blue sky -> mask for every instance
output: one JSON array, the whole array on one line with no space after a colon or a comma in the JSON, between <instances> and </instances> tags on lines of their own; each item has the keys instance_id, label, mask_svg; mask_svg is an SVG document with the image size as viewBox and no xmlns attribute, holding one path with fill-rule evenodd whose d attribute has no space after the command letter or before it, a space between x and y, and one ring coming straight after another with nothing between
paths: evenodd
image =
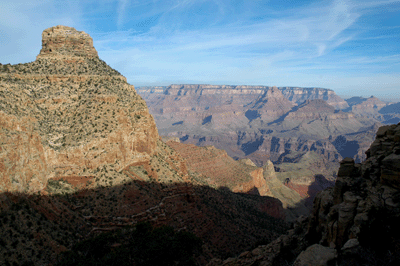
<instances>
[{"instance_id":1,"label":"blue sky","mask_svg":"<svg viewBox=\"0 0 400 266\"><path fill-rule=\"evenodd\" d=\"M375 96L387 99L400 99L400 0L364 1L276 1L174 0L166 1L152 0L131 1L125 0L73 1L44 0L40 1L10 0L0 0L0 64L32 62L41 49L41 32L46 28L57 25L67 25L91 34L100 57L128 78L128 82L136 86L184 83L316 87L330 88L342 96Z\"/></svg>"}]
</instances>

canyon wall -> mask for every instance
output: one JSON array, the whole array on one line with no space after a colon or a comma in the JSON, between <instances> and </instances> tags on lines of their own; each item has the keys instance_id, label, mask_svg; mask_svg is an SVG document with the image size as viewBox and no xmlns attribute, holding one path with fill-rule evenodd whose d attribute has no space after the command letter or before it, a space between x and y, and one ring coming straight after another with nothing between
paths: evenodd
<instances>
[{"instance_id":1,"label":"canyon wall","mask_svg":"<svg viewBox=\"0 0 400 266\"><path fill-rule=\"evenodd\" d=\"M400 235L397 229L397 225L400 219L400 124L380 127L373 142L367 152L367 159L361 163L355 163L352 158L346 158L341 161L335 186L321 191L315 199L312 212L309 217L301 217L294 224L294 228L268 245L260 246L251 251L243 252L240 256L222 261L214 260L208 265L281 265L285 263L296 265L379 265L375 263L386 265L396 265L400 262L399 251Z\"/></svg>"}]
</instances>

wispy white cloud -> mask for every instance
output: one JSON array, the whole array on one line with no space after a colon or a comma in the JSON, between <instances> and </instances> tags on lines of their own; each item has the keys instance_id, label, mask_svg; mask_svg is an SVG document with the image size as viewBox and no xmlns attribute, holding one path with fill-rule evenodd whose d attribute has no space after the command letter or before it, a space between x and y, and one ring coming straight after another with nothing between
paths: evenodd
<instances>
[{"instance_id":1,"label":"wispy white cloud","mask_svg":"<svg viewBox=\"0 0 400 266\"><path fill-rule=\"evenodd\" d=\"M339 0L313 1L292 6L274 1L234 1L222 0L143 0L139 1L117 0L91 0L75 2L53 0L39 1L16 0L0 3L0 34L6 37L1 39L0 63L33 61L40 49L40 34L43 29L60 24L66 24L88 32L93 38L100 57L124 74L133 85L180 83L190 82L214 83L312 86L341 88L339 80L345 80L354 85L357 79L348 78L349 73L359 77L376 77L381 80L384 72L399 73L398 59L399 50L392 47L381 50L370 46L373 51L363 50L364 42L372 42L378 47L383 42L394 42L399 36L398 25L385 25L379 28L376 23L371 23L367 20L377 15L383 21L386 13L400 8L400 1ZM392 78L391 86L397 82Z\"/></svg>"},{"instance_id":2,"label":"wispy white cloud","mask_svg":"<svg viewBox=\"0 0 400 266\"><path fill-rule=\"evenodd\" d=\"M128 3L128 0L118 0L117 15L117 24L118 28L121 28L123 26L125 18L125 15Z\"/></svg>"},{"instance_id":3,"label":"wispy white cloud","mask_svg":"<svg viewBox=\"0 0 400 266\"><path fill-rule=\"evenodd\" d=\"M126 31L126 36L112 37L114 43L122 42L126 44L125 50L129 54L130 45L135 53L139 50L141 54L148 54L148 58L156 53L160 62L174 54L175 60L181 60L179 54L185 54L190 52L194 54L202 54L202 58L215 58L216 53L220 55L222 61L227 57L236 57L238 62L245 60L251 61L256 57L263 58L265 54L278 54L285 50L292 49L292 57L285 60L304 58L309 58L321 56L350 40L352 36L343 35L344 31L356 21L359 15L351 11L349 7L342 1L336 1L329 5L306 8L299 10L291 10L298 15L289 16L283 13L282 18L276 18L260 22L246 21L242 17L242 23L238 25L235 21L227 24L207 26L191 29L181 28L180 23L176 23L185 12L189 12L194 1L177 1L174 6L165 12L161 17L160 22L147 32L140 34L133 34ZM199 58L191 55L192 63L199 67ZM220 3L221 9L214 12L224 13L224 9ZM252 53L254 58L242 59ZM164 31L169 35L159 34ZM105 46L104 52L108 51Z\"/></svg>"},{"instance_id":4,"label":"wispy white cloud","mask_svg":"<svg viewBox=\"0 0 400 266\"><path fill-rule=\"evenodd\" d=\"M78 5L72 4L67 1L60 2L53 0L36 1L22 0L15 0L11 1L4 1L0 2L0 33L1 31L0 42L1 47L0 60L1 63L16 63L33 61L41 48L41 32L45 29L52 26L63 24L82 28L80 17L81 13Z\"/></svg>"}]
</instances>

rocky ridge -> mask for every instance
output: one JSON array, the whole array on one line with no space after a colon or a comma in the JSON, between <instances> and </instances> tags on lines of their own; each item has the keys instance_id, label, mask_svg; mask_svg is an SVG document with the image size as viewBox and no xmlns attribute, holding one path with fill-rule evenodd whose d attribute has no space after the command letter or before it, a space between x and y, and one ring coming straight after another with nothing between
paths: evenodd
<instances>
[{"instance_id":1,"label":"rocky ridge","mask_svg":"<svg viewBox=\"0 0 400 266\"><path fill-rule=\"evenodd\" d=\"M284 264L307 265L396 265L400 262L399 251L400 236L397 229L397 225L400 220L400 124L380 127L375 138L367 152L367 160L357 165L352 158L345 158L341 163L335 186L320 192L315 199L312 213L308 218L302 217L297 220L292 229L268 245L260 246L253 250L242 253L239 257L223 261L214 260L208 265L280 265Z\"/></svg>"},{"instance_id":2,"label":"rocky ridge","mask_svg":"<svg viewBox=\"0 0 400 266\"><path fill-rule=\"evenodd\" d=\"M246 97L251 102L268 90L277 87L262 86L234 85L228 85L188 84L174 84L169 86L147 87L138 87L138 93L144 96L145 99L151 99L150 94L161 95L186 95L195 94L199 95L210 94L241 95L242 98L245 98L244 105L246 105ZM321 99L326 101L337 109L343 109L348 107L348 104L331 90L320 88L309 88L287 87L278 87L278 88L286 98L294 104L298 104L303 102L308 99Z\"/></svg>"},{"instance_id":3,"label":"rocky ridge","mask_svg":"<svg viewBox=\"0 0 400 266\"><path fill-rule=\"evenodd\" d=\"M349 108L345 109L346 111L350 111L359 116L364 116L373 118L385 124L389 124L398 123L400 120L400 114L399 103L387 103L380 100L376 97L372 96L368 98L358 97L353 97L345 100L349 104Z\"/></svg>"},{"instance_id":4,"label":"rocky ridge","mask_svg":"<svg viewBox=\"0 0 400 266\"><path fill-rule=\"evenodd\" d=\"M279 88L285 97L294 103L299 104L303 103L304 101L309 100L320 99L325 101L329 104L337 109L344 109L348 106L347 102L343 100L343 99L336 95L334 91L328 89L312 88L308 88L286 87Z\"/></svg>"}]
</instances>

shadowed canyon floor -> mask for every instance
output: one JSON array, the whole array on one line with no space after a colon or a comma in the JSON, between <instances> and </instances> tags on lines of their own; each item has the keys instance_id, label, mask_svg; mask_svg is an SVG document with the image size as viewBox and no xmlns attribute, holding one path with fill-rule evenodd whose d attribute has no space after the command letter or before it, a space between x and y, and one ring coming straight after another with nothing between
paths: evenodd
<instances>
[{"instance_id":1,"label":"shadowed canyon floor","mask_svg":"<svg viewBox=\"0 0 400 266\"><path fill-rule=\"evenodd\" d=\"M175 230L191 232L203 240L202 251L196 258L198 264L204 264L213 257L223 258L237 254L243 249L247 249L262 241L269 242L284 232L286 224L268 214L282 215L283 209L279 201L273 198L233 193L227 190L216 190L208 187L194 186L187 184L172 184L168 185L155 182L132 181L122 185L103 188L80 190L71 194L62 194L45 196L8 193L1 193L1 228L0 259L3 265L16 263L33 262L35 266L48 263L55 264L61 257L60 253L70 249L79 242L92 238L104 232L116 231L126 228L131 228L139 222L147 221L158 227L164 225L172 226ZM118 243L104 243L105 248ZM51 187L59 186L53 183Z\"/></svg>"}]
</instances>

